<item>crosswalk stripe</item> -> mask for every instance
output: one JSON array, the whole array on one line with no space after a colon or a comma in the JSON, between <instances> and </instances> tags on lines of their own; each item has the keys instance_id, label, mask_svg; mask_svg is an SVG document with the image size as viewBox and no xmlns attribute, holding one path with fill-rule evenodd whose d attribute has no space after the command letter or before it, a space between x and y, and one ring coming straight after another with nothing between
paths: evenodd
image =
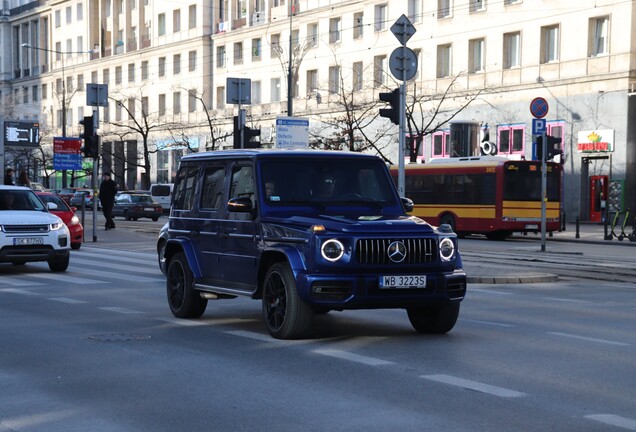
<instances>
[{"instance_id":1,"label":"crosswalk stripe","mask_svg":"<svg viewBox=\"0 0 636 432\"><path fill-rule=\"evenodd\" d=\"M161 276L162 274L160 270L156 261L151 264L147 262L143 262L143 264L148 264L145 266L140 266L109 263L106 264L101 261L97 262L94 260L84 259L80 259L73 257L71 262L71 266L74 270L77 264L90 265L96 264L103 265L112 270L117 270L128 271L138 273L151 274L157 276Z\"/></svg>"},{"instance_id":2,"label":"crosswalk stripe","mask_svg":"<svg viewBox=\"0 0 636 432\"><path fill-rule=\"evenodd\" d=\"M130 274L123 274L116 272L97 270L89 268L75 267L73 269L73 273L79 273L93 276L108 281L112 279L123 280L129 282L138 282L142 283L155 282L161 282L166 280L161 278L159 273L157 278L153 278L142 276L137 276Z\"/></svg>"},{"instance_id":3,"label":"crosswalk stripe","mask_svg":"<svg viewBox=\"0 0 636 432\"><path fill-rule=\"evenodd\" d=\"M0 280L0 286L6 285L15 286L29 286L44 285L43 283L31 281L23 277L7 277L3 276Z\"/></svg>"},{"instance_id":4,"label":"crosswalk stripe","mask_svg":"<svg viewBox=\"0 0 636 432\"><path fill-rule=\"evenodd\" d=\"M72 253L72 257L85 255L92 256L103 259L126 257L128 259L138 259L143 261L148 260L152 260L156 261L156 254L148 252L136 252L118 249L90 248L80 250Z\"/></svg>"},{"instance_id":5,"label":"crosswalk stripe","mask_svg":"<svg viewBox=\"0 0 636 432\"><path fill-rule=\"evenodd\" d=\"M32 273L28 275L30 277L58 282L62 281L68 283L86 285L91 284L108 283L108 281L91 278L77 277L57 272L55 273Z\"/></svg>"},{"instance_id":6,"label":"crosswalk stripe","mask_svg":"<svg viewBox=\"0 0 636 432\"><path fill-rule=\"evenodd\" d=\"M7 288L5 289L0 289L0 292L5 292L9 293L25 295L30 296L36 296L40 294L38 293L30 291L14 288Z\"/></svg>"}]
</instances>

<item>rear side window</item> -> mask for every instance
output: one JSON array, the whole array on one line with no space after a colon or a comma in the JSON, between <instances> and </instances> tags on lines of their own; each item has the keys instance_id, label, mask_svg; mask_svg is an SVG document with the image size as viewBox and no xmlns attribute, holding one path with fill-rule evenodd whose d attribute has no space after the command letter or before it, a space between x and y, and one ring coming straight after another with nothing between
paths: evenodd
<instances>
[{"instance_id":1,"label":"rear side window","mask_svg":"<svg viewBox=\"0 0 636 432\"><path fill-rule=\"evenodd\" d=\"M179 171L177 177L177 183L175 189L173 208L179 210L189 210L193 209L195 199L195 190L199 175L198 167L184 166Z\"/></svg>"},{"instance_id":2,"label":"rear side window","mask_svg":"<svg viewBox=\"0 0 636 432\"><path fill-rule=\"evenodd\" d=\"M154 185L152 189L152 195L160 197L166 197L170 196L171 191L169 186L167 185Z\"/></svg>"},{"instance_id":3,"label":"rear side window","mask_svg":"<svg viewBox=\"0 0 636 432\"><path fill-rule=\"evenodd\" d=\"M206 209L219 209L221 205L224 187L223 189L225 174L225 166L213 166L205 168L202 190L201 208Z\"/></svg>"}]
</instances>

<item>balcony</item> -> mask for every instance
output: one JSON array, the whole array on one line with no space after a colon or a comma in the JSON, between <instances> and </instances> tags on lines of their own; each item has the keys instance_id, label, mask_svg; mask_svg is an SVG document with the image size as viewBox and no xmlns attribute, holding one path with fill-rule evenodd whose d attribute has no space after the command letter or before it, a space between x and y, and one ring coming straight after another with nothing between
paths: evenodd
<instances>
[{"instance_id":1,"label":"balcony","mask_svg":"<svg viewBox=\"0 0 636 432\"><path fill-rule=\"evenodd\" d=\"M126 49L128 52L137 50L138 43L136 38L128 38L126 46Z\"/></svg>"},{"instance_id":2,"label":"balcony","mask_svg":"<svg viewBox=\"0 0 636 432\"><path fill-rule=\"evenodd\" d=\"M230 29L229 26L229 21L222 21L224 22L219 22L217 25L217 29L216 33L221 33L226 32Z\"/></svg>"},{"instance_id":3,"label":"balcony","mask_svg":"<svg viewBox=\"0 0 636 432\"><path fill-rule=\"evenodd\" d=\"M233 30L242 28L242 27L246 26L247 21L246 18L239 18L241 19L236 19L232 21L232 28Z\"/></svg>"},{"instance_id":4,"label":"balcony","mask_svg":"<svg viewBox=\"0 0 636 432\"><path fill-rule=\"evenodd\" d=\"M142 36L141 37L141 48L145 48L150 47L150 38L148 35L144 35Z\"/></svg>"}]
</instances>

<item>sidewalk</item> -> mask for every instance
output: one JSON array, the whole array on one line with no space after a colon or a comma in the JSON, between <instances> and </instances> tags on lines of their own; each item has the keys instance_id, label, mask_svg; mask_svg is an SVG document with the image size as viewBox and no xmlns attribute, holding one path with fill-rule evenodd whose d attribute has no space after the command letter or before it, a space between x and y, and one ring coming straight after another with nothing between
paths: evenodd
<instances>
[{"instance_id":1,"label":"sidewalk","mask_svg":"<svg viewBox=\"0 0 636 432\"><path fill-rule=\"evenodd\" d=\"M552 237L546 235L546 241L561 241L587 243L599 243L607 245L611 244L615 245L636 247L636 241L631 241L625 237L621 242L615 235L609 240L605 240L605 225L600 223L580 222L578 229L578 237L576 224L572 223L566 225L566 231L554 232ZM621 227L615 227L614 232L617 236L621 234ZM631 226L625 228L626 234L631 234ZM611 234L611 226L607 225L607 235ZM516 233L513 238L523 237L523 235ZM534 237L534 234L528 234L530 235Z\"/></svg>"}]
</instances>

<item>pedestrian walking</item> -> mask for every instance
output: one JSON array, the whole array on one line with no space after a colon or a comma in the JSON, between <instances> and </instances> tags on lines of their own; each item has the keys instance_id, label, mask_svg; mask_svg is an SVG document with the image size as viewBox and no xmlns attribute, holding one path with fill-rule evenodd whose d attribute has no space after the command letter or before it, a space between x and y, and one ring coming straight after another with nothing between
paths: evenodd
<instances>
[{"instance_id":1,"label":"pedestrian walking","mask_svg":"<svg viewBox=\"0 0 636 432\"><path fill-rule=\"evenodd\" d=\"M17 180L16 185L20 186L31 187L31 183L28 177L28 176L27 172L23 170L20 173Z\"/></svg>"},{"instance_id":2,"label":"pedestrian walking","mask_svg":"<svg viewBox=\"0 0 636 432\"><path fill-rule=\"evenodd\" d=\"M6 171L6 174L4 180L4 185L15 185L14 174L14 169L10 168L9 167Z\"/></svg>"},{"instance_id":3,"label":"pedestrian walking","mask_svg":"<svg viewBox=\"0 0 636 432\"><path fill-rule=\"evenodd\" d=\"M103 172L103 180L100 186L99 197L102 207L103 213L106 219L105 226L106 230L115 228L112 216L112 211L117 191L117 186L114 180L111 179L111 174L108 172Z\"/></svg>"}]
</instances>

